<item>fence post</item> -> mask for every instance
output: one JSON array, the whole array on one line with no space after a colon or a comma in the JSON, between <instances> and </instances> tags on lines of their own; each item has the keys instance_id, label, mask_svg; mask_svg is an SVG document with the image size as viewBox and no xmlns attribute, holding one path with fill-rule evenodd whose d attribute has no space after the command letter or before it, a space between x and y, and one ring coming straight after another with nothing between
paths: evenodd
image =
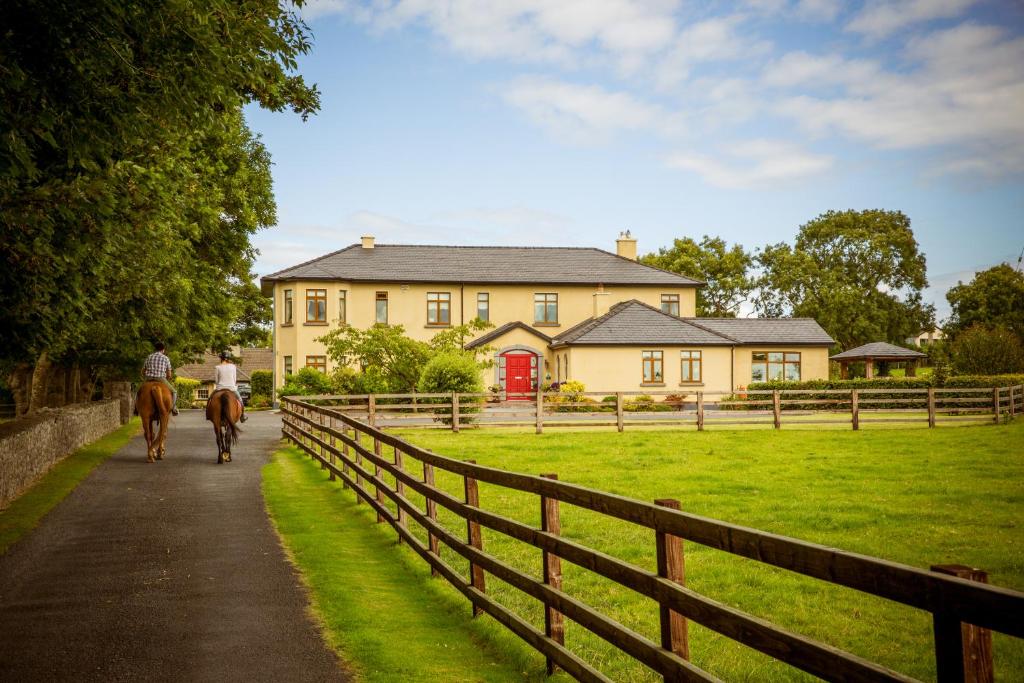
<instances>
[{"instance_id":1,"label":"fence post","mask_svg":"<svg viewBox=\"0 0 1024 683\"><path fill-rule=\"evenodd\" d=\"M371 427L376 427L376 399L375 394L368 394L368 422Z\"/></svg>"},{"instance_id":2,"label":"fence post","mask_svg":"<svg viewBox=\"0 0 1024 683\"><path fill-rule=\"evenodd\" d=\"M619 432L624 432L624 417L623 396L622 392L616 392L616 418L617 428Z\"/></svg>"},{"instance_id":3,"label":"fence post","mask_svg":"<svg viewBox=\"0 0 1024 683\"><path fill-rule=\"evenodd\" d=\"M434 469L432 464L425 462L423 464L423 481L429 487L434 487L435 481ZM437 517L436 502L429 497L425 496L426 508L426 514L429 519L436 522ZM428 531L428 538L429 552L437 558L439 555L439 539ZM431 563L431 572L432 576L438 576L438 571Z\"/></svg>"},{"instance_id":4,"label":"fence post","mask_svg":"<svg viewBox=\"0 0 1024 683\"><path fill-rule=\"evenodd\" d=\"M697 431L703 431L704 427L704 391L697 391Z\"/></svg>"},{"instance_id":5,"label":"fence post","mask_svg":"<svg viewBox=\"0 0 1024 683\"><path fill-rule=\"evenodd\" d=\"M452 392L451 401L452 406L451 410L452 418L452 430L454 433L458 433L460 428L459 421L459 396L457 392Z\"/></svg>"},{"instance_id":6,"label":"fence post","mask_svg":"<svg viewBox=\"0 0 1024 683\"><path fill-rule=\"evenodd\" d=\"M323 442L325 434L323 430L325 419L325 417L322 412L317 412L317 421L320 427L318 437ZM318 446L317 449L320 454L320 469L323 470L327 469L327 465L324 458L325 452L325 448L322 446Z\"/></svg>"},{"instance_id":7,"label":"fence post","mask_svg":"<svg viewBox=\"0 0 1024 683\"><path fill-rule=\"evenodd\" d=\"M328 419L329 428L333 431L330 435L330 445L331 447L328 454L330 463L332 466L329 473L329 481L336 481L336 476L334 470L334 466L336 466L335 453L337 447L336 444L336 439L333 432L336 428L334 415L330 415Z\"/></svg>"},{"instance_id":8,"label":"fence post","mask_svg":"<svg viewBox=\"0 0 1024 683\"><path fill-rule=\"evenodd\" d=\"M657 556L658 575L685 587L685 571L682 538L656 530ZM660 615L661 646L689 661L689 652L687 622L683 616L661 604ZM675 499L659 499L654 501L655 505L675 510L680 510L680 502ZM666 681L670 680L667 676Z\"/></svg>"},{"instance_id":9,"label":"fence post","mask_svg":"<svg viewBox=\"0 0 1024 683\"><path fill-rule=\"evenodd\" d=\"M773 402L773 425L775 429L780 429L781 425L781 411L780 394L779 390L773 390L772 400Z\"/></svg>"},{"instance_id":10,"label":"fence post","mask_svg":"<svg viewBox=\"0 0 1024 683\"><path fill-rule=\"evenodd\" d=\"M394 463L396 467L400 472L404 472L403 461L403 453L396 445L394 448ZM401 505L396 503L397 507L398 523L403 528L407 526L406 513L404 509ZM405 487L404 482L400 478L396 476L396 491L399 496L404 498L405 494ZM403 541L402 535L398 533L398 543L402 545Z\"/></svg>"},{"instance_id":11,"label":"fence post","mask_svg":"<svg viewBox=\"0 0 1024 683\"><path fill-rule=\"evenodd\" d=\"M936 425L936 414L935 391L933 387L929 387L927 392L928 427L933 429Z\"/></svg>"},{"instance_id":12,"label":"fence post","mask_svg":"<svg viewBox=\"0 0 1024 683\"><path fill-rule=\"evenodd\" d=\"M1009 417L1014 419L1015 415L1015 386L1011 385L1008 390L1009 390Z\"/></svg>"},{"instance_id":13,"label":"fence post","mask_svg":"<svg viewBox=\"0 0 1024 683\"><path fill-rule=\"evenodd\" d=\"M349 474L347 459L349 455L349 449L348 444L343 437L342 444L342 452L343 456L341 465L343 473ZM341 428L342 437L347 436L348 430L347 424L342 419ZM348 484L345 478L342 478L342 488L348 488Z\"/></svg>"},{"instance_id":14,"label":"fence post","mask_svg":"<svg viewBox=\"0 0 1024 683\"><path fill-rule=\"evenodd\" d=\"M993 387L993 413L994 411L993 419L995 424L999 424L1000 420L1001 404L1000 406L1001 394L1001 387Z\"/></svg>"},{"instance_id":15,"label":"fence post","mask_svg":"<svg viewBox=\"0 0 1024 683\"><path fill-rule=\"evenodd\" d=\"M381 487L383 479L383 470L378 464L374 463L375 480L374 485L376 501L383 505L384 501L384 495ZM374 454L379 457L382 455L381 443L375 435L374 440ZM380 523L386 520L378 511L377 516L377 522Z\"/></svg>"},{"instance_id":16,"label":"fence post","mask_svg":"<svg viewBox=\"0 0 1024 683\"><path fill-rule=\"evenodd\" d=\"M362 472L362 459L361 452L357 449L355 449L355 459L356 463L355 474L355 480L356 488L363 490L363 481L360 473ZM353 438L356 444L361 445L360 437L361 432L355 427L353 427ZM360 504L363 502L361 496L357 494L356 497L356 504Z\"/></svg>"},{"instance_id":17,"label":"fence post","mask_svg":"<svg viewBox=\"0 0 1024 683\"><path fill-rule=\"evenodd\" d=\"M543 390L542 386L538 386L536 401L536 433L539 434L543 433Z\"/></svg>"},{"instance_id":18,"label":"fence post","mask_svg":"<svg viewBox=\"0 0 1024 683\"><path fill-rule=\"evenodd\" d=\"M464 491L466 504L473 507L479 507L479 496L478 483L476 479L468 476L464 476ZM482 550L483 546L481 530L479 523L467 519L467 539L471 547ZM471 586L482 593L486 592L484 570L470 561L470 570ZM474 604L473 609L474 618L484 611ZM467 460L466 463L475 464L476 460Z\"/></svg>"},{"instance_id":19,"label":"fence post","mask_svg":"<svg viewBox=\"0 0 1024 683\"><path fill-rule=\"evenodd\" d=\"M859 430L859 415L858 392L855 388L851 392L851 403L852 425L852 430Z\"/></svg>"},{"instance_id":20,"label":"fence post","mask_svg":"<svg viewBox=\"0 0 1024 683\"><path fill-rule=\"evenodd\" d=\"M554 535L560 535L559 500L541 496L541 530ZM543 550L542 562L543 566L543 581L553 589L561 591L562 587L562 575L560 557ZM564 615L550 606L545 606L545 635L559 644L564 645ZM549 676L555 672L556 666L552 658L547 658L547 672ZM557 474L540 474L541 477L554 480L558 479Z\"/></svg>"},{"instance_id":21,"label":"fence post","mask_svg":"<svg viewBox=\"0 0 1024 683\"><path fill-rule=\"evenodd\" d=\"M954 616L936 612L934 616L934 632L938 683L956 682L973 683L992 683L994 676L992 656L992 636L990 631L970 624L962 623ZM987 572L966 565L931 565L931 571L988 584Z\"/></svg>"}]
</instances>

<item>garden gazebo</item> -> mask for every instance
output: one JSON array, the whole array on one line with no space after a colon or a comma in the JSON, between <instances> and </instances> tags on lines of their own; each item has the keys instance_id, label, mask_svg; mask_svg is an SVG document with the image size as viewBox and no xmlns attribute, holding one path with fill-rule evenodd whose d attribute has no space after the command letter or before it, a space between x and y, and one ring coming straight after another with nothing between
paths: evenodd
<instances>
[{"instance_id":1,"label":"garden gazebo","mask_svg":"<svg viewBox=\"0 0 1024 683\"><path fill-rule=\"evenodd\" d=\"M873 342L842 352L829 358L840 363L840 375L842 379L848 378L848 365L852 362L864 361L866 378L871 379L874 375L874 365L875 361L900 362L906 362L906 376L911 377L916 375L917 364L920 359L927 358L927 354L917 351L882 342Z\"/></svg>"}]
</instances>

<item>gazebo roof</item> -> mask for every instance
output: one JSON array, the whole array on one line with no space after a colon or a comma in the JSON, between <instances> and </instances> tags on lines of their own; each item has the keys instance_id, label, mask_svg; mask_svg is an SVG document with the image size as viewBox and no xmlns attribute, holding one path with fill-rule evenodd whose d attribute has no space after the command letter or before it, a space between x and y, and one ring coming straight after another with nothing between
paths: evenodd
<instances>
[{"instance_id":1,"label":"gazebo roof","mask_svg":"<svg viewBox=\"0 0 1024 683\"><path fill-rule=\"evenodd\" d=\"M830 357L831 360L845 361L872 360L894 360L899 361L926 358L928 354L883 342L873 342L843 352Z\"/></svg>"}]
</instances>

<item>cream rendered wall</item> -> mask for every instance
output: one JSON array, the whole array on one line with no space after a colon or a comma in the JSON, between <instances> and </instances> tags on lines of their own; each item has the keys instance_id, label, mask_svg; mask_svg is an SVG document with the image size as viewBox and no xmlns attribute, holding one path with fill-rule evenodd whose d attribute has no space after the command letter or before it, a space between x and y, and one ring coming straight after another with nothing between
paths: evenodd
<instances>
[{"instance_id":1,"label":"cream rendered wall","mask_svg":"<svg viewBox=\"0 0 1024 683\"><path fill-rule=\"evenodd\" d=\"M629 391L666 391L685 393L701 390L709 392L716 391L730 392L731 347L716 346L580 346L556 349L552 352L562 356L563 369L566 356L569 360L569 379L582 382L588 391L602 392ZM663 351L664 386L642 384L642 351ZM681 384L681 365L680 354L681 350L700 350L702 354L702 382Z\"/></svg>"},{"instance_id":2,"label":"cream rendered wall","mask_svg":"<svg viewBox=\"0 0 1024 683\"><path fill-rule=\"evenodd\" d=\"M477 293L490 293L490 321L496 327L509 322L519 321L534 325L533 297L535 293L558 293L558 325L536 326L548 336L553 336L593 316L595 286L504 285L402 284L307 281L275 282L274 301L277 351L276 356L278 387L283 383L285 355L293 356L293 371L305 367L306 355L326 355L323 345L313 340L338 326L339 293L346 291L347 324L364 329L375 324L376 291L388 292L388 323L404 325L407 335L415 339L428 340L445 327L427 326L427 292L447 292L451 294L450 315L453 326L476 318ZM659 308L662 294L679 294L681 316L695 316L695 287L632 286L604 288L612 304L634 298ZM307 289L327 289L327 325L305 322ZM284 290L293 292L293 323L284 325ZM533 345L539 347L542 340L522 332L534 340ZM328 371L335 366L328 358Z\"/></svg>"},{"instance_id":3,"label":"cream rendered wall","mask_svg":"<svg viewBox=\"0 0 1024 683\"><path fill-rule=\"evenodd\" d=\"M487 354L487 358L494 361L494 366L483 370L481 376L484 386L489 387L499 383L498 376L498 357L501 353L518 348L525 352L531 350L540 354L542 359L538 368L540 378L542 382L550 371L553 355L547 342L533 334L520 328L516 328L487 343L493 349Z\"/></svg>"},{"instance_id":4,"label":"cream rendered wall","mask_svg":"<svg viewBox=\"0 0 1024 683\"><path fill-rule=\"evenodd\" d=\"M735 382L737 387L747 387L751 382L751 371L752 353L757 352L801 352L801 380L828 379L829 373L828 347L786 346L781 345L773 346L751 346L737 347L735 354Z\"/></svg>"}]
</instances>

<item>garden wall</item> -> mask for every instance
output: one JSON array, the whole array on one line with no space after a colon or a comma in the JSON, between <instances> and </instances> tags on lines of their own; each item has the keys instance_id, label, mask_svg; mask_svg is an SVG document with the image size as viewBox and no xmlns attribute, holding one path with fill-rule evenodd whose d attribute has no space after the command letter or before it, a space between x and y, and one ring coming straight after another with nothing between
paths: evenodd
<instances>
[{"instance_id":1,"label":"garden wall","mask_svg":"<svg viewBox=\"0 0 1024 683\"><path fill-rule=\"evenodd\" d=\"M4 509L9 503L52 467L77 449L100 438L121 426L122 420L120 398L88 403L81 403L54 409L44 409L36 415L0 425L0 509Z\"/></svg>"}]
</instances>

